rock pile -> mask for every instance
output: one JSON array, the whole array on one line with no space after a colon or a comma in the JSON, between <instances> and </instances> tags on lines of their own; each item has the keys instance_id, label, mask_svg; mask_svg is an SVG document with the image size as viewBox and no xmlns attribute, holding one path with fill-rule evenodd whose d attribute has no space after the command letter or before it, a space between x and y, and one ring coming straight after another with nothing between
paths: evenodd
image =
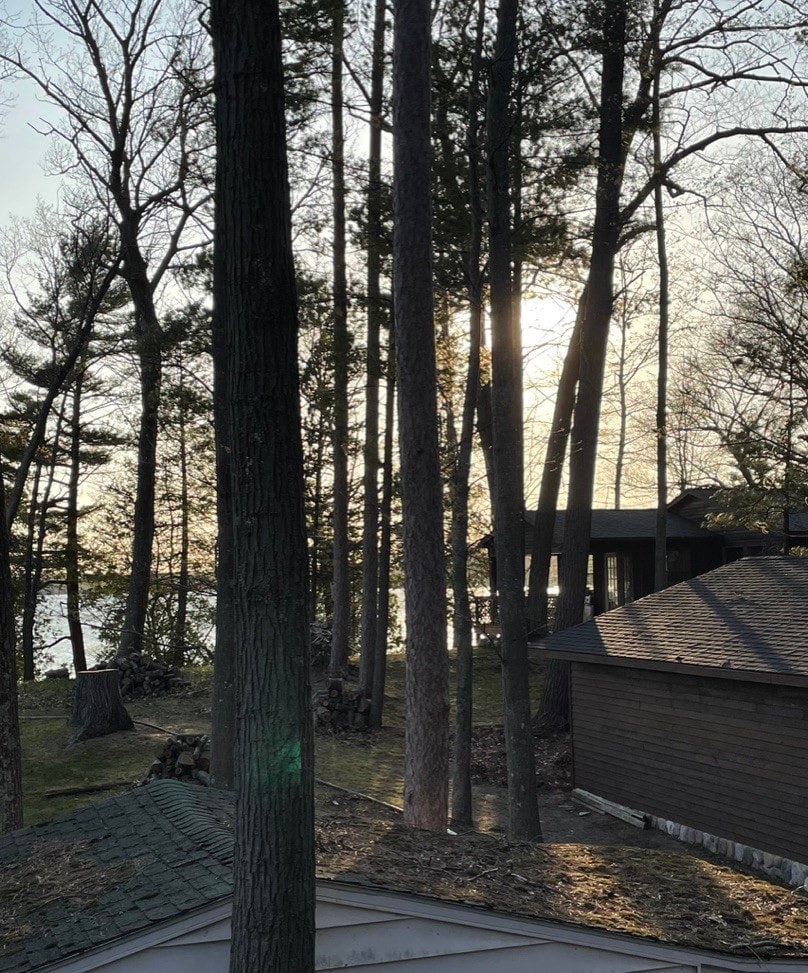
<instances>
[{"instance_id":1,"label":"rock pile","mask_svg":"<svg viewBox=\"0 0 808 973\"><path fill-rule=\"evenodd\" d=\"M195 782L204 786L210 786L210 761L208 753L209 739L207 735L188 735L174 736L167 738L161 750L140 783L145 784L153 780L172 778L188 783Z\"/></svg>"},{"instance_id":2,"label":"rock pile","mask_svg":"<svg viewBox=\"0 0 808 973\"><path fill-rule=\"evenodd\" d=\"M363 730L368 729L370 710L370 700L345 686L342 679L333 678L328 680L327 689L315 693L312 700L315 724L315 728L330 731Z\"/></svg>"},{"instance_id":3,"label":"rock pile","mask_svg":"<svg viewBox=\"0 0 808 973\"><path fill-rule=\"evenodd\" d=\"M119 669L119 680L121 695L124 701L154 696L162 696L182 691L190 686L190 682L184 678L179 670L164 661L146 659L139 653L132 653L127 659L120 658L108 660L93 667L95 670L114 668Z\"/></svg>"}]
</instances>

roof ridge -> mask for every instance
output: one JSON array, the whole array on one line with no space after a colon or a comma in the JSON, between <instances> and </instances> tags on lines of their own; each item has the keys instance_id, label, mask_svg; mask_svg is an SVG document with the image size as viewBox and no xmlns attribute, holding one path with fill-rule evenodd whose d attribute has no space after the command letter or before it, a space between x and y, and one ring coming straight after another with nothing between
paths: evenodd
<instances>
[{"instance_id":1,"label":"roof ridge","mask_svg":"<svg viewBox=\"0 0 808 973\"><path fill-rule=\"evenodd\" d=\"M218 791L213 792L207 788L185 784L175 780L157 780L145 785L145 791L173 827L223 864L229 864L233 862L234 842L233 832L224 824L221 814L217 814L215 804L222 806L232 803L232 795Z\"/></svg>"}]
</instances>

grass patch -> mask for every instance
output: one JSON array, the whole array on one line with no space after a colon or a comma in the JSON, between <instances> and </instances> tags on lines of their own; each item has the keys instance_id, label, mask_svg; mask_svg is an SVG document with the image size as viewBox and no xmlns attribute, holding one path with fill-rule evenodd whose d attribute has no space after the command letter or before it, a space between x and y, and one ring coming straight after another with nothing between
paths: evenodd
<instances>
[{"instance_id":1,"label":"grass patch","mask_svg":"<svg viewBox=\"0 0 808 973\"><path fill-rule=\"evenodd\" d=\"M473 653L474 677L474 705L473 720L476 725L501 725L503 718L501 667L499 655L493 646L485 644L476 646ZM406 670L404 652L388 655L385 712L385 725L403 729L405 724ZM540 659L537 650L531 650L530 696L534 710L538 705L544 680L545 663ZM455 654L450 652L449 694L453 720L456 697L456 677Z\"/></svg>"},{"instance_id":2,"label":"grass patch","mask_svg":"<svg viewBox=\"0 0 808 973\"><path fill-rule=\"evenodd\" d=\"M165 733L210 733L212 672L209 668L186 670L192 688L180 695L136 700L126 706L137 726L133 730L87 741L67 751L66 746L73 732L66 722L72 708L74 680L48 680L20 685L25 824L40 824L81 807L108 799L140 780L164 743ZM364 793L384 801L400 805L403 795L406 670L404 653L389 656L384 730L374 735L317 736L315 773L320 779ZM475 648L475 724L487 726L502 723L500 661L494 649L488 645ZM52 790L94 788L107 786L104 790L47 798L46 794ZM541 684L541 672L534 666L530 696L537 702ZM453 707L455 696L454 656L450 657L450 696Z\"/></svg>"}]
</instances>

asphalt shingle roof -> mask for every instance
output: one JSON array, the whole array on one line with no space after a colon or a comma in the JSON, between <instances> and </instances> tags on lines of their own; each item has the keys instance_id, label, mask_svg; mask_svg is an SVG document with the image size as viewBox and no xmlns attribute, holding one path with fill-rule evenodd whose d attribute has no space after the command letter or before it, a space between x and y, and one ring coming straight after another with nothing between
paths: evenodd
<instances>
[{"instance_id":1,"label":"asphalt shingle roof","mask_svg":"<svg viewBox=\"0 0 808 973\"><path fill-rule=\"evenodd\" d=\"M88 807L35 828L29 828L0 836L0 973L27 973L77 953L86 951L146 928L156 921L180 916L232 895L233 797L221 791L166 781L155 782L97 806Z\"/></svg>"},{"instance_id":2,"label":"asphalt shingle roof","mask_svg":"<svg viewBox=\"0 0 808 973\"><path fill-rule=\"evenodd\" d=\"M784 557L745 558L648 596L545 639L540 645L550 654L581 661L634 666L639 668L690 669L725 678L746 678L798 685L808 685L808 558Z\"/></svg>"},{"instance_id":3,"label":"asphalt shingle roof","mask_svg":"<svg viewBox=\"0 0 808 973\"><path fill-rule=\"evenodd\" d=\"M592 514L591 538L595 540L640 539L654 539L656 530L656 509L593 509ZM716 534L685 518L669 512L667 516L666 527L667 537L681 540L686 538L708 540L716 538ZM557 511L553 536L554 547L558 548L562 545L566 511ZM532 527L535 521L535 514L530 512L525 515L526 522Z\"/></svg>"}]
</instances>

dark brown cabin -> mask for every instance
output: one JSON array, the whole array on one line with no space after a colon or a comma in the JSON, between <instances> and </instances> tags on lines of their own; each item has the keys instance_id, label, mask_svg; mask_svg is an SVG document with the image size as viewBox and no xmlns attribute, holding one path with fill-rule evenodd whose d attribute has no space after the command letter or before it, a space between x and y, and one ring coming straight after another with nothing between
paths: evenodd
<instances>
[{"instance_id":1,"label":"dark brown cabin","mask_svg":"<svg viewBox=\"0 0 808 973\"><path fill-rule=\"evenodd\" d=\"M796 862L808 862L808 558L746 557L547 638L540 645L551 658L571 661L571 721L575 787L625 807Z\"/></svg>"},{"instance_id":2,"label":"dark brown cabin","mask_svg":"<svg viewBox=\"0 0 808 973\"><path fill-rule=\"evenodd\" d=\"M656 508L636 509L593 509L592 515L587 586L590 590L593 614L614 610L654 591ZM669 503L666 526L667 570L669 584L676 584L743 557L780 554L784 549L784 531L719 528L708 520L708 515L720 513L721 507L715 501L716 487L693 487L681 493ZM563 556L564 510L558 510L554 525L548 594L552 603L557 592L559 564ZM475 626L490 635L498 631L495 598L475 596L473 600ZM801 510L788 513L788 539L791 546L808 546L808 511ZM491 592L496 589L496 564L493 534L489 534L474 545L488 551ZM526 578L533 541L535 513L526 511L524 543Z\"/></svg>"},{"instance_id":3,"label":"dark brown cabin","mask_svg":"<svg viewBox=\"0 0 808 973\"><path fill-rule=\"evenodd\" d=\"M595 509L592 513L588 586L594 595L595 613L612 610L651 593L654 589L654 571L656 520L656 509ZM666 538L668 574L671 585L696 576L724 564L724 543L721 535L701 526L699 522L669 511L666 524ZM563 557L564 511L559 511L556 516L553 538L554 561ZM534 514L526 514L526 551L532 549ZM557 573L557 565L550 569Z\"/></svg>"}]
</instances>

